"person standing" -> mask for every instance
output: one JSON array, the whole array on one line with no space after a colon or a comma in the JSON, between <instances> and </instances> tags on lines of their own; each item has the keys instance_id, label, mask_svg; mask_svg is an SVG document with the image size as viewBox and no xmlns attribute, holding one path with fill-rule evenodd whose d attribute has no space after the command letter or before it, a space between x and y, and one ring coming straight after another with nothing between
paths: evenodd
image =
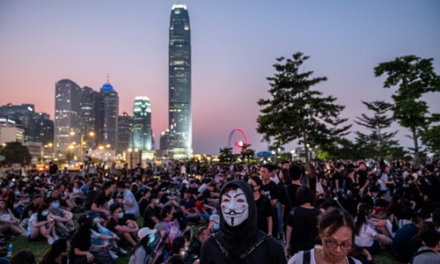
<instances>
[{"instance_id":1,"label":"person standing","mask_svg":"<svg viewBox=\"0 0 440 264\"><path fill-rule=\"evenodd\" d=\"M269 200L265 196L261 195L260 191L262 184L261 179L257 176L253 176L248 180L248 184L252 187L253 196L257 209L257 222L258 228L269 235L272 235L273 224L272 219L272 208Z\"/></svg>"},{"instance_id":2,"label":"person standing","mask_svg":"<svg viewBox=\"0 0 440 264\"><path fill-rule=\"evenodd\" d=\"M297 189L297 200L300 205L297 207L292 208L288 216L286 232L286 255L292 255L302 250L310 250L317 243L318 231L317 227L320 211L312 206L315 196L314 192L304 185Z\"/></svg>"},{"instance_id":3,"label":"person standing","mask_svg":"<svg viewBox=\"0 0 440 264\"><path fill-rule=\"evenodd\" d=\"M200 263L207 264L239 264L243 263L264 264L269 263L286 264L286 259L281 244L272 237L267 235L257 228L257 210L250 187L247 183L237 180L233 180L224 185L220 194L220 205L221 213L220 230L209 237L207 241L202 246Z\"/></svg>"}]
</instances>

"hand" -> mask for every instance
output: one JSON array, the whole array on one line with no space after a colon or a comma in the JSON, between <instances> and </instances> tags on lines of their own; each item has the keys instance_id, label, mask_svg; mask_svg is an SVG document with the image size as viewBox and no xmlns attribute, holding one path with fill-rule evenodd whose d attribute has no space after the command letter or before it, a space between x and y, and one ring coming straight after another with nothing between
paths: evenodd
<instances>
[{"instance_id":1,"label":"hand","mask_svg":"<svg viewBox=\"0 0 440 264\"><path fill-rule=\"evenodd\" d=\"M86 252L86 256L87 260L89 263L93 262L94 258L94 257L90 252Z\"/></svg>"}]
</instances>

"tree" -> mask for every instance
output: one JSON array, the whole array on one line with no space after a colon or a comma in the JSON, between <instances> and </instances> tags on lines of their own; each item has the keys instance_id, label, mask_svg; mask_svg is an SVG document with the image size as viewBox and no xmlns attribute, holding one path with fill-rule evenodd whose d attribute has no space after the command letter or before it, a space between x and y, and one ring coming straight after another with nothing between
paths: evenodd
<instances>
[{"instance_id":1,"label":"tree","mask_svg":"<svg viewBox=\"0 0 440 264\"><path fill-rule=\"evenodd\" d=\"M366 157L373 157L377 159L381 159L389 154L390 149L398 144L398 142L392 138L397 134L397 131L391 132L385 132L384 130L388 128L393 123L393 118L388 116L388 112L392 110L393 105L383 101L363 102L362 102L369 110L373 112L373 116L370 116L363 114L355 120L356 123L371 130L370 134L365 134L360 132L356 132L356 141L363 145L366 152Z\"/></svg>"},{"instance_id":2,"label":"tree","mask_svg":"<svg viewBox=\"0 0 440 264\"><path fill-rule=\"evenodd\" d=\"M23 145L19 142L10 142L0 149L0 155L3 155L6 159L0 163L5 164L12 164L17 163L25 165L30 164L31 160L31 156L27 147Z\"/></svg>"},{"instance_id":3,"label":"tree","mask_svg":"<svg viewBox=\"0 0 440 264\"><path fill-rule=\"evenodd\" d=\"M235 159L235 157L232 152L232 148L226 147L222 148L220 148L219 153L219 158L220 162L225 163L230 163L234 161Z\"/></svg>"},{"instance_id":4,"label":"tree","mask_svg":"<svg viewBox=\"0 0 440 264\"><path fill-rule=\"evenodd\" d=\"M335 103L336 98L331 96L323 96L322 92L310 88L328 79L325 77L312 77L314 71L308 71L304 72L300 71L303 64L310 56L305 56L301 53L294 53L291 58L287 59L283 57L277 59L277 63L273 65L276 71L273 77L267 78L271 87L269 91L271 99L261 99L257 102L262 108L257 119L257 132L263 135L264 140L276 146L281 146L294 140L298 140L299 144L302 144L305 150L306 162L307 168L310 162L309 147L330 144L334 139L348 134L347 130L352 126L348 125L340 127L347 119L340 119L339 116L344 107Z\"/></svg>"},{"instance_id":5,"label":"tree","mask_svg":"<svg viewBox=\"0 0 440 264\"><path fill-rule=\"evenodd\" d=\"M394 112L393 117L398 121L400 125L410 130L414 145L414 161L418 164L419 148L419 140L421 131L427 128L431 121L431 117L427 114L429 113L427 104L420 98L425 94L431 92L436 92L440 91L440 77L434 71L432 63L433 59L425 59L412 55L399 57L392 61L381 63L374 69L376 78L385 74L384 88L399 87L392 96L395 103L393 109Z\"/></svg>"},{"instance_id":6,"label":"tree","mask_svg":"<svg viewBox=\"0 0 440 264\"><path fill-rule=\"evenodd\" d=\"M427 129L421 133L421 138L423 143L427 146L429 150L435 153L440 153L440 126L438 125Z\"/></svg>"},{"instance_id":7,"label":"tree","mask_svg":"<svg viewBox=\"0 0 440 264\"><path fill-rule=\"evenodd\" d=\"M255 150L254 150L250 148L251 144L248 144L244 143L241 149L240 153L240 157L243 162L245 162L249 163L249 161L253 158L255 154Z\"/></svg>"}]
</instances>

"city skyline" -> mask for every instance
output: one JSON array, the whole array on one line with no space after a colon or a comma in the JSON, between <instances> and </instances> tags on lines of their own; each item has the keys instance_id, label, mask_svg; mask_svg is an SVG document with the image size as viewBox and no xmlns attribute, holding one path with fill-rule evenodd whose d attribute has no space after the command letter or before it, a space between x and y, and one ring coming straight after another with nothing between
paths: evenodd
<instances>
[{"instance_id":1,"label":"city skyline","mask_svg":"<svg viewBox=\"0 0 440 264\"><path fill-rule=\"evenodd\" d=\"M305 70L313 70L317 76L327 76L329 81L318 87L324 94L338 97L337 103L347 105L342 117L349 117L352 124L355 117L367 111L359 101L386 100L390 102L393 90L382 88L383 78L374 78L373 69L378 63L391 60L398 56L412 54L433 59L436 72L440 70L440 34L437 29L440 19L437 15L440 5L439 1L388 1L384 2L362 1L343 3L323 1L280 1L276 3L261 3L253 1L225 1L220 5L212 1L201 2L186 1L191 17L192 50L193 142L194 153L218 154L218 148L226 146L229 133L234 127L241 127L248 133L252 147L259 151L267 148L255 130L259 108L256 102L260 98L267 98L269 86L266 78L274 74L273 65L277 57L288 56L300 50L311 57ZM160 132L168 128L168 70L167 59L169 16L174 1L105 1L81 1L58 3L51 1L1 1L0 6L0 56L3 62L0 66L0 104L34 104L37 112L46 112L54 119L54 84L60 80L70 79L82 87L87 86L97 90L105 81L106 74L110 73L112 84L119 93L119 113L130 112L135 96L143 95L151 98L152 120L155 142L159 142ZM427 98L431 111L440 112L439 95ZM401 129L398 138L405 146L411 146L407 130ZM360 128L355 125L352 132Z\"/></svg>"}]
</instances>

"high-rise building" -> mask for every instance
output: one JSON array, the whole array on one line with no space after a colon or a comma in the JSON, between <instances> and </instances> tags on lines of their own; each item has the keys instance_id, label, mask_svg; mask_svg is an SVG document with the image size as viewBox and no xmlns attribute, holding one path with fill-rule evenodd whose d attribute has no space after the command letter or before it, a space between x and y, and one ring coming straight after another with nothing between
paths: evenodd
<instances>
[{"instance_id":1,"label":"high-rise building","mask_svg":"<svg viewBox=\"0 0 440 264\"><path fill-rule=\"evenodd\" d=\"M68 79L64 79L57 82L55 86L55 120L54 124L55 132L55 152L60 153L66 153L69 147L72 150L80 144L80 138L83 128L83 120L81 114L81 107L82 89L74 82Z\"/></svg>"},{"instance_id":2,"label":"high-rise building","mask_svg":"<svg viewBox=\"0 0 440 264\"><path fill-rule=\"evenodd\" d=\"M96 107L95 107L97 100L98 93L90 87L85 86L82 90L82 96L81 109L84 127L83 130L83 140L87 149L92 149L96 148Z\"/></svg>"},{"instance_id":3,"label":"high-rise building","mask_svg":"<svg viewBox=\"0 0 440 264\"><path fill-rule=\"evenodd\" d=\"M51 143L53 143L54 139L54 123L50 118L49 114L43 113L35 113L34 118L34 128L37 140L33 141L34 142L38 142L43 144L43 145Z\"/></svg>"},{"instance_id":4,"label":"high-rise building","mask_svg":"<svg viewBox=\"0 0 440 264\"><path fill-rule=\"evenodd\" d=\"M137 149L141 151L149 151L153 150L152 128L151 123L151 104L149 98L141 96L137 96L135 99L133 109L133 130L132 138L133 136L132 144L132 148Z\"/></svg>"},{"instance_id":5,"label":"high-rise building","mask_svg":"<svg viewBox=\"0 0 440 264\"><path fill-rule=\"evenodd\" d=\"M97 94L96 105L96 126L97 143L100 145L104 145L110 149L116 150L117 146L118 132L118 124L119 102L118 94L111 84L107 82L100 88L100 92Z\"/></svg>"},{"instance_id":6,"label":"high-rise building","mask_svg":"<svg viewBox=\"0 0 440 264\"><path fill-rule=\"evenodd\" d=\"M118 116L118 141L117 148L116 152L119 154L123 153L123 152L128 150L131 146L132 142L132 117L127 113L125 112Z\"/></svg>"},{"instance_id":7,"label":"high-rise building","mask_svg":"<svg viewBox=\"0 0 440 264\"><path fill-rule=\"evenodd\" d=\"M35 108L33 104L27 104L17 105L7 104L0 107L0 117L5 118L9 120L14 120L17 126L21 127L24 131L24 141L29 142L39 143L46 144L49 142L53 142L53 135L54 125L48 114L35 112Z\"/></svg>"},{"instance_id":8,"label":"high-rise building","mask_svg":"<svg viewBox=\"0 0 440 264\"><path fill-rule=\"evenodd\" d=\"M169 130L171 135L168 144L168 151L173 158L192 157L192 123L191 100L191 52L190 29L190 24L187 6L182 4L176 4L172 6L170 19L169 38Z\"/></svg>"}]
</instances>

